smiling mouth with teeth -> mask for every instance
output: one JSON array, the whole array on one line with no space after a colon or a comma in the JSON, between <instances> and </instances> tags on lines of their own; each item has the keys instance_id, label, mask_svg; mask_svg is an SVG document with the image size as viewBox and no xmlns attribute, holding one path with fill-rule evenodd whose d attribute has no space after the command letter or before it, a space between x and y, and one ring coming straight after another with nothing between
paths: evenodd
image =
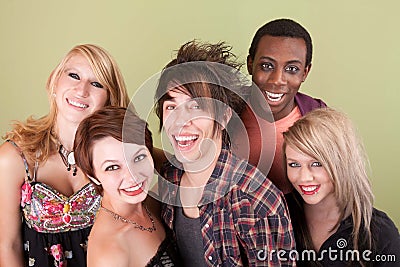
<instances>
[{"instance_id":1,"label":"smiling mouth with teeth","mask_svg":"<svg viewBox=\"0 0 400 267\"><path fill-rule=\"evenodd\" d=\"M283 93L277 94L278 93L273 93L266 91L264 91L269 101L270 100L272 102L276 102L281 100L284 94Z\"/></svg>"},{"instance_id":2,"label":"smiling mouth with teeth","mask_svg":"<svg viewBox=\"0 0 400 267\"><path fill-rule=\"evenodd\" d=\"M144 192L143 183L144 182L142 182L138 184L129 188L122 189L121 191L125 192L123 193L129 196L135 196L140 194Z\"/></svg>"},{"instance_id":3,"label":"smiling mouth with teeth","mask_svg":"<svg viewBox=\"0 0 400 267\"><path fill-rule=\"evenodd\" d=\"M193 142L197 140L199 136L197 135L194 135L190 136L174 136L174 138L179 147L184 148L189 146L194 143Z\"/></svg>"},{"instance_id":4,"label":"smiling mouth with teeth","mask_svg":"<svg viewBox=\"0 0 400 267\"><path fill-rule=\"evenodd\" d=\"M128 192L132 192L138 190L143 186L143 182L136 185L136 186L125 189L124 190Z\"/></svg>"},{"instance_id":5,"label":"smiling mouth with teeth","mask_svg":"<svg viewBox=\"0 0 400 267\"><path fill-rule=\"evenodd\" d=\"M320 186L321 185L314 185L306 186L300 185L300 189L301 189L303 195L313 195L318 193Z\"/></svg>"},{"instance_id":6,"label":"smiling mouth with teeth","mask_svg":"<svg viewBox=\"0 0 400 267\"><path fill-rule=\"evenodd\" d=\"M71 105L79 108L88 108L88 105L84 104L68 99L67 98L67 102Z\"/></svg>"}]
</instances>

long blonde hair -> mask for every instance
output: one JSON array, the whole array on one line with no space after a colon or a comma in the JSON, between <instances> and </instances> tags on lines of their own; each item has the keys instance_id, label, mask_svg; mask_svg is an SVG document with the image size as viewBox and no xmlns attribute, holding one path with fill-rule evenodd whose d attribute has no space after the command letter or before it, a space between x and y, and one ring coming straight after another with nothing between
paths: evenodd
<instances>
[{"instance_id":1,"label":"long blonde hair","mask_svg":"<svg viewBox=\"0 0 400 267\"><path fill-rule=\"evenodd\" d=\"M342 112L329 108L315 109L293 124L284 135L284 149L289 146L319 161L328 173L333 183L335 191L334 192L341 215L337 222L337 225L350 214L353 220L353 231L352 233L354 249L358 249L359 245L366 246L371 249L371 225L373 205L373 195L370 182L368 178L369 166L369 162L363 145L357 134L356 130L350 119Z\"/></svg>"},{"instance_id":2,"label":"long blonde hair","mask_svg":"<svg viewBox=\"0 0 400 267\"><path fill-rule=\"evenodd\" d=\"M22 122L18 121L13 124L13 129L4 136L4 139L10 139L17 143L24 153L30 163L35 161L42 162L46 161L48 157L56 152L56 140L52 133L54 129L57 112L57 107L52 94L59 79L65 67L66 62L73 56L78 54L84 56L88 61L96 77L99 81L108 91L108 98L106 105L126 107L129 105L129 99L124 80L121 72L117 64L110 54L106 50L99 46L91 44L82 44L72 48L55 68L51 73L47 81L46 88L50 104L50 110L48 114L38 119L33 118L33 116L29 117L26 122Z\"/></svg>"}]
</instances>

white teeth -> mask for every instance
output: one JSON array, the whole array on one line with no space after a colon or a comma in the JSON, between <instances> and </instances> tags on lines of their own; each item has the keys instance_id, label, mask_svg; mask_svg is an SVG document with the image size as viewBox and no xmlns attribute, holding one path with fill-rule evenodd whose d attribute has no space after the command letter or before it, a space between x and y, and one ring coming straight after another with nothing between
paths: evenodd
<instances>
[{"instance_id":1,"label":"white teeth","mask_svg":"<svg viewBox=\"0 0 400 267\"><path fill-rule=\"evenodd\" d=\"M186 147L190 146L190 143L186 144L184 144L178 143L179 147Z\"/></svg>"},{"instance_id":2,"label":"white teeth","mask_svg":"<svg viewBox=\"0 0 400 267\"><path fill-rule=\"evenodd\" d=\"M317 186L302 186L302 190L307 191L305 192L310 192L316 190L317 188Z\"/></svg>"},{"instance_id":3,"label":"white teeth","mask_svg":"<svg viewBox=\"0 0 400 267\"><path fill-rule=\"evenodd\" d=\"M72 100L69 100L68 98L68 103L74 106L82 108L87 108L88 106L88 105L76 102Z\"/></svg>"},{"instance_id":4,"label":"white teeth","mask_svg":"<svg viewBox=\"0 0 400 267\"><path fill-rule=\"evenodd\" d=\"M179 142L188 141L194 140L198 138L197 136L174 136L175 140Z\"/></svg>"},{"instance_id":5,"label":"white teeth","mask_svg":"<svg viewBox=\"0 0 400 267\"><path fill-rule=\"evenodd\" d=\"M280 100L281 100L281 99L284 94L282 92L281 94L273 93L266 91L265 92L266 96L267 95L268 100L273 101L271 102L276 102Z\"/></svg>"},{"instance_id":6,"label":"white teeth","mask_svg":"<svg viewBox=\"0 0 400 267\"><path fill-rule=\"evenodd\" d=\"M137 190L141 188L143 184L144 183L141 183L137 185L137 186L125 189L123 190L130 192L136 191Z\"/></svg>"}]
</instances>

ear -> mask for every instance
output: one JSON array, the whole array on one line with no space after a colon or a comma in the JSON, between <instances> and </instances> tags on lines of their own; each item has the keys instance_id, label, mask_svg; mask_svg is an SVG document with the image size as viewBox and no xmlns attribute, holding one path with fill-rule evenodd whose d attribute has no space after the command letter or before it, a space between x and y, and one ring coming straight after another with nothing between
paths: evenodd
<instances>
[{"instance_id":1,"label":"ear","mask_svg":"<svg viewBox=\"0 0 400 267\"><path fill-rule=\"evenodd\" d=\"M98 186L101 186L101 182L97 179L93 177L89 176L88 177L92 182Z\"/></svg>"},{"instance_id":2,"label":"ear","mask_svg":"<svg viewBox=\"0 0 400 267\"><path fill-rule=\"evenodd\" d=\"M249 74L252 75L253 64L253 60L250 56L249 54L247 57L247 69Z\"/></svg>"},{"instance_id":3,"label":"ear","mask_svg":"<svg viewBox=\"0 0 400 267\"><path fill-rule=\"evenodd\" d=\"M311 69L312 65L311 63L305 68L302 80L303 83L305 81Z\"/></svg>"},{"instance_id":4,"label":"ear","mask_svg":"<svg viewBox=\"0 0 400 267\"><path fill-rule=\"evenodd\" d=\"M222 124L223 128L225 129L230 120L232 116L232 109L229 107L228 107L225 112L224 114L224 118Z\"/></svg>"}]
</instances>

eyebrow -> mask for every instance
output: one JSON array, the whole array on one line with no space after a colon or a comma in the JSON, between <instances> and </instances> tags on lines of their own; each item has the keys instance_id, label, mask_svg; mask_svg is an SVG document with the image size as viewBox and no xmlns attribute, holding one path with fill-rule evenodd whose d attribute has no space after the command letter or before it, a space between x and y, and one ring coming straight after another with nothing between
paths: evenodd
<instances>
[{"instance_id":1,"label":"eyebrow","mask_svg":"<svg viewBox=\"0 0 400 267\"><path fill-rule=\"evenodd\" d=\"M133 159L139 155L147 152L146 149L148 147L144 147L140 148L137 152L136 150L136 154L135 152L130 159L127 159L125 156L124 159L125 157L125 162L133 160Z\"/></svg>"},{"instance_id":2,"label":"eyebrow","mask_svg":"<svg viewBox=\"0 0 400 267\"><path fill-rule=\"evenodd\" d=\"M64 73L68 73L72 71L73 72L78 72L76 69L72 68L65 68L63 71Z\"/></svg>"},{"instance_id":3,"label":"eyebrow","mask_svg":"<svg viewBox=\"0 0 400 267\"><path fill-rule=\"evenodd\" d=\"M146 148L142 147L144 148L140 148L133 156L134 157L144 152L146 152Z\"/></svg>"},{"instance_id":4,"label":"eyebrow","mask_svg":"<svg viewBox=\"0 0 400 267\"><path fill-rule=\"evenodd\" d=\"M187 102L191 102L192 101L197 103L199 102L195 99L197 98L201 98L203 97L198 97L194 98L192 95L188 94L185 94L184 92L182 93L190 97L186 100L185 103ZM168 93L168 98L164 100L164 104L166 102L177 102L176 99L178 97L175 97L171 96L168 92L167 95ZM169 92L171 91L173 90L169 90Z\"/></svg>"},{"instance_id":5,"label":"eyebrow","mask_svg":"<svg viewBox=\"0 0 400 267\"><path fill-rule=\"evenodd\" d=\"M296 63L303 64L301 60L290 60L284 63L287 64L292 64ZM266 56L261 56L260 59L268 60L271 61L276 62L276 60L270 57Z\"/></svg>"},{"instance_id":6,"label":"eyebrow","mask_svg":"<svg viewBox=\"0 0 400 267\"><path fill-rule=\"evenodd\" d=\"M175 98L176 100L176 98L171 97L167 99L163 102L165 103L166 102L176 102Z\"/></svg>"},{"instance_id":7,"label":"eyebrow","mask_svg":"<svg viewBox=\"0 0 400 267\"><path fill-rule=\"evenodd\" d=\"M103 167L106 163L120 163L120 161L118 160L106 160L99 166ZM133 158L144 152L146 152L146 148L148 147L144 148L145 147L141 148L132 156ZM124 158L126 159L125 156ZM126 160L125 161L126 163Z\"/></svg>"},{"instance_id":8,"label":"eyebrow","mask_svg":"<svg viewBox=\"0 0 400 267\"><path fill-rule=\"evenodd\" d=\"M100 165L101 169L106 163L117 163L120 161L116 160L106 160Z\"/></svg>"},{"instance_id":9,"label":"eyebrow","mask_svg":"<svg viewBox=\"0 0 400 267\"><path fill-rule=\"evenodd\" d=\"M80 69L78 69L74 66L69 66L64 68L65 71L70 70L74 70L78 71Z\"/></svg>"}]
</instances>

